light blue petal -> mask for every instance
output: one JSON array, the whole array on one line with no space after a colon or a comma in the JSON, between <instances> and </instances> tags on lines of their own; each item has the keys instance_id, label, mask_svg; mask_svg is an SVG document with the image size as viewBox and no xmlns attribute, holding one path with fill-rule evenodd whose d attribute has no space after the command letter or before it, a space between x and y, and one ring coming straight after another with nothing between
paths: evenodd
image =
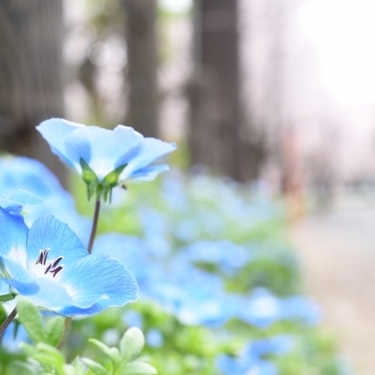
<instances>
[{"instance_id":1,"label":"light blue petal","mask_svg":"<svg viewBox=\"0 0 375 375\"><path fill-rule=\"evenodd\" d=\"M138 287L134 278L123 264L105 254L100 254L96 255L91 255L80 259L69 265L61 276L60 283L66 286L72 296L74 303L60 311L63 315L69 315L67 311L75 311L74 308L83 309L93 308L102 310L110 306L121 306L136 299L138 295Z\"/></svg>"},{"instance_id":2,"label":"light blue petal","mask_svg":"<svg viewBox=\"0 0 375 375\"><path fill-rule=\"evenodd\" d=\"M25 295L34 294L39 288L35 281L35 279L31 273L27 269L17 262L3 257L1 261L6 270L11 277L10 279L1 279L6 283L16 289L18 293Z\"/></svg>"},{"instance_id":3,"label":"light blue petal","mask_svg":"<svg viewBox=\"0 0 375 375\"><path fill-rule=\"evenodd\" d=\"M4 208L8 213L12 215L16 215L21 216L21 219L23 219L22 215L21 215L23 208L23 206L19 204L16 204L6 199L0 198L0 207Z\"/></svg>"},{"instance_id":4,"label":"light blue petal","mask_svg":"<svg viewBox=\"0 0 375 375\"><path fill-rule=\"evenodd\" d=\"M160 173L170 170L169 165L165 164L160 164L162 165L153 165L137 170L129 176L129 179L134 179L144 181L150 181L154 180Z\"/></svg>"},{"instance_id":5,"label":"light blue petal","mask_svg":"<svg viewBox=\"0 0 375 375\"><path fill-rule=\"evenodd\" d=\"M17 260L13 258L16 257L18 251L25 251L26 247L26 240L28 229L21 216L12 215L2 208L0 206L0 256L12 256L12 260Z\"/></svg>"},{"instance_id":6,"label":"light blue petal","mask_svg":"<svg viewBox=\"0 0 375 375\"><path fill-rule=\"evenodd\" d=\"M76 168L76 165L71 161L67 155L65 145L65 140L68 135L75 130L86 126L68 121L64 119L54 118L48 120L44 121L39 125L36 128L41 134L51 147L52 152L61 158L64 163L71 167Z\"/></svg>"},{"instance_id":7,"label":"light blue petal","mask_svg":"<svg viewBox=\"0 0 375 375\"><path fill-rule=\"evenodd\" d=\"M139 142L143 139L141 135L129 127L118 125L114 130L110 130L94 126L83 127L71 133L66 139L66 148L69 159L79 163L80 158L83 158L93 170L100 181L108 174L118 167L122 165L128 154L135 151L131 151L138 146Z\"/></svg>"},{"instance_id":8,"label":"light blue petal","mask_svg":"<svg viewBox=\"0 0 375 375\"><path fill-rule=\"evenodd\" d=\"M62 284L50 279L46 278L40 278L35 280L38 286L38 289L35 293L26 295L28 296L26 297L36 305L40 307L54 311L58 313L64 306L72 304L72 299L66 289Z\"/></svg>"},{"instance_id":9,"label":"light blue petal","mask_svg":"<svg viewBox=\"0 0 375 375\"><path fill-rule=\"evenodd\" d=\"M0 207L4 208L8 213L15 215L21 215L22 209L23 211L23 206L28 204L31 205L39 205L44 202L37 196L24 190L19 190L8 198L0 197Z\"/></svg>"},{"instance_id":10,"label":"light blue petal","mask_svg":"<svg viewBox=\"0 0 375 375\"><path fill-rule=\"evenodd\" d=\"M64 199L66 204L73 206L73 201L70 196L61 186L57 179L48 168L38 161L24 157L13 157L11 158L0 158L0 185L2 188L2 194L8 197L14 194L14 192L20 189L24 189L33 194L45 200L49 198L58 199L56 198Z\"/></svg>"},{"instance_id":11,"label":"light blue petal","mask_svg":"<svg viewBox=\"0 0 375 375\"><path fill-rule=\"evenodd\" d=\"M86 256L88 253L86 249L74 232L69 228L67 224L61 222L51 215L48 215L36 220L30 229L27 240L27 255L29 268L33 266L38 258L41 250L50 249L48 253L48 259L51 261L61 256L65 257L61 263L67 266L76 259Z\"/></svg>"},{"instance_id":12,"label":"light blue petal","mask_svg":"<svg viewBox=\"0 0 375 375\"><path fill-rule=\"evenodd\" d=\"M175 143L170 143L164 142L158 139L152 138L144 138L141 142L135 154L125 162L129 163L120 176L120 180L124 181L130 176L138 170L142 169L155 161L161 157L175 150L177 147Z\"/></svg>"},{"instance_id":13,"label":"light blue petal","mask_svg":"<svg viewBox=\"0 0 375 375\"><path fill-rule=\"evenodd\" d=\"M13 194L8 198L9 200L19 204L22 205L40 205L44 202L43 201L40 197L32 193L22 189L19 189Z\"/></svg>"}]
</instances>

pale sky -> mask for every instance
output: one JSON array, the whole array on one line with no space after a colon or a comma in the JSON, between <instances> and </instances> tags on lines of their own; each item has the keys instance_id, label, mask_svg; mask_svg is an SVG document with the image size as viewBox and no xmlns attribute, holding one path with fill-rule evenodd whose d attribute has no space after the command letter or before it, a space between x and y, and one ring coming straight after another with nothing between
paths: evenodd
<instances>
[{"instance_id":1,"label":"pale sky","mask_svg":"<svg viewBox=\"0 0 375 375\"><path fill-rule=\"evenodd\" d=\"M345 105L375 102L375 0L308 0L300 9L300 24L303 31L315 45L320 67L322 82L333 95L338 102Z\"/></svg>"}]
</instances>

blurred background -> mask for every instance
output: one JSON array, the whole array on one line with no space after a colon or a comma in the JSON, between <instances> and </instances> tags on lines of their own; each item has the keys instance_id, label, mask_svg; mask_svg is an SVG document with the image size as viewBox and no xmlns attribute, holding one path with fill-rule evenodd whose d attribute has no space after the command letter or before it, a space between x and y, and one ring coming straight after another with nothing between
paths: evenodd
<instances>
[{"instance_id":1,"label":"blurred background","mask_svg":"<svg viewBox=\"0 0 375 375\"><path fill-rule=\"evenodd\" d=\"M374 284L375 202L375 22L375 3L369 0L50 0L14 0L0 4L0 147L2 151L34 157L42 161L58 175L63 185L67 186L67 173L35 132L35 126L48 117L63 117L76 122L112 127L119 123L131 126L146 136L157 137L179 143L179 152L174 161L180 167L205 166L215 173L242 183L249 183L271 196L283 199L290 223L290 237L298 246L305 271L309 291L323 307L327 328L339 336L345 353L353 356L364 374L370 373L375 364L369 351L375 344L372 316L375 306Z\"/></svg>"},{"instance_id":2,"label":"blurred background","mask_svg":"<svg viewBox=\"0 0 375 375\"><path fill-rule=\"evenodd\" d=\"M30 2L16 1L1 7L1 50L0 123L2 148L43 158L32 144L37 142L33 128L43 119L53 116L63 116L73 121L111 127L119 123L131 125L147 136L158 136L179 142L186 150L188 165L203 164L238 181L264 181L273 192L297 191L311 188L324 193L324 205L334 187L372 183L374 176L374 120L373 105L375 101L373 35L375 27L372 22L375 6L370 1L270 0L202 1L184 0L110 0L52 1L47 5L35 0Z\"/></svg>"}]
</instances>

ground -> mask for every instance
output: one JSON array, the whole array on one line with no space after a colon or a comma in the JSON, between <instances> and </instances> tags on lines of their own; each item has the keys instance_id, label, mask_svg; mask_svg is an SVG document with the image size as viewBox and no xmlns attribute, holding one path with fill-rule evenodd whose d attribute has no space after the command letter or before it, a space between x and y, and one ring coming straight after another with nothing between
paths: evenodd
<instances>
[{"instance_id":1,"label":"ground","mask_svg":"<svg viewBox=\"0 0 375 375\"><path fill-rule=\"evenodd\" d=\"M303 268L305 272L306 287L308 291L320 305L323 311L324 327L336 337L342 352L346 360L353 364L357 375L375 375L375 369L375 324L374 320L375 314L375 205L371 203L358 202L348 204L348 199L345 204L340 203L335 205L333 209L313 213L306 216L292 225L291 229L293 241L301 257Z\"/></svg>"}]
</instances>

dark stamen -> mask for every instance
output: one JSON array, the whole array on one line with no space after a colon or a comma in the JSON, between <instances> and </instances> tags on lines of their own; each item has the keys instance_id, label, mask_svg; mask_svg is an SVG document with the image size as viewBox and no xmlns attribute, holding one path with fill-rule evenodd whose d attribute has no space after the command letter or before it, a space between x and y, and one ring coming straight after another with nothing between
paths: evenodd
<instances>
[{"instance_id":1,"label":"dark stamen","mask_svg":"<svg viewBox=\"0 0 375 375\"><path fill-rule=\"evenodd\" d=\"M63 256L59 256L61 257L58 257L52 265L52 268L55 268L58 264L63 258Z\"/></svg>"},{"instance_id":2,"label":"dark stamen","mask_svg":"<svg viewBox=\"0 0 375 375\"><path fill-rule=\"evenodd\" d=\"M51 268L52 266L50 263L45 271L45 274L47 274Z\"/></svg>"},{"instance_id":3,"label":"dark stamen","mask_svg":"<svg viewBox=\"0 0 375 375\"><path fill-rule=\"evenodd\" d=\"M36 262L36 264L40 264L45 265L47 260L48 253L50 250L51 249L47 248L43 250L40 250L40 253L38 258Z\"/></svg>"},{"instance_id":4,"label":"dark stamen","mask_svg":"<svg viewBox=\"0 0 375 375\"><path fill-rule=\"evenodd\" d=\"M60 272L63 268L63 266L58 266L60 267L55 268L57 269L53 269L52 268L51 273L53 273L53 277L55 277L58 272Z\"/></svg>"}]
</instances>

